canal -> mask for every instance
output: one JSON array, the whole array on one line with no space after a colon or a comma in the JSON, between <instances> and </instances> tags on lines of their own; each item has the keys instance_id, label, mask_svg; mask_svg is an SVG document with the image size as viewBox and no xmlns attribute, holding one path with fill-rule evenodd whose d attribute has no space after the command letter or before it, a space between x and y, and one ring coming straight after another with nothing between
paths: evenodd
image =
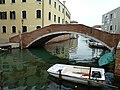
<instances>
[{"instance_id":1,"label":"canal","mask_svg":"<svg viewBox=\"0 0 120 90\"><path fill-rule=\"evenodd\" d=\"M107 86L99 88L95 87L92 87L75 83L64 81L61 82L57 79L50 76L49 75L46 70L52 65L56 64L57 63L70 64L77 65L90 66L99 67L98 64L98 58L107 51L107 50L92 48L90 48L88 42L88 38L82 37L84 36L79 36L78 39L74 39L62 42L51 44L46 45L43 47L27 49L20 50L18 49L13 49L12 51L8 52L0 52L0 70L4 71L3 72L0 79L1 79L0 84L1 89L0 90L97 90L95 89L102 90L118 90L117 88L109 87ZM115 85L113 86L120 85L114 81L112 70L113 72L113 68L109 68L109 71L106 72L107 78L106 82L110 85Z\"/></svg>"}]
</instances>

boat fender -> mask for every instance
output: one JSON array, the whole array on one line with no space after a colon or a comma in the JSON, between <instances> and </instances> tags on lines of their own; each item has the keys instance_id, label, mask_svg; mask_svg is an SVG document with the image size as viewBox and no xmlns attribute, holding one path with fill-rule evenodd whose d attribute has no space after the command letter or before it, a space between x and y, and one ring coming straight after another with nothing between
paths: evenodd
<instances>
[{"instance_id":1,"label":"boat fender","mask_svg":"<svg viewBox=\"0 0 120 90\"><path fill-rule=\"evenodd\" d=\"M81 75L83 76L89 76L89 73L85 73L83 74ZM92 76L91 74L90 77Z\"/></svg>"}]
</instances>

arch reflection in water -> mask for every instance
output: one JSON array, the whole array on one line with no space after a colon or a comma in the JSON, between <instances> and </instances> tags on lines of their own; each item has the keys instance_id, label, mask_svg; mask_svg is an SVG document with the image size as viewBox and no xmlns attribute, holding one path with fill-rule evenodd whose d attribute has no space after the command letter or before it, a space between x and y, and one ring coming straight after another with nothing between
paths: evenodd
<instances>
[{"instance_id":1,"label":"arch reflection in water","mask_svg":"<svg viewBox=\"0 0 120 90\"><path fill-rule=\"evenodd\" d=\"M97 63L96 59L97 59L103 54L105 50L101 49L94 48L90 48L88 44L89 38L86 38L82 36L78 36L80 37L76 39L72 39L67 41L56 43L50 44L45 46L46 50L51 53L51 54L59 57L60 58L69 59L69 63L70 62L75 64L76 63Z\"/></svg>"}]
</instances>

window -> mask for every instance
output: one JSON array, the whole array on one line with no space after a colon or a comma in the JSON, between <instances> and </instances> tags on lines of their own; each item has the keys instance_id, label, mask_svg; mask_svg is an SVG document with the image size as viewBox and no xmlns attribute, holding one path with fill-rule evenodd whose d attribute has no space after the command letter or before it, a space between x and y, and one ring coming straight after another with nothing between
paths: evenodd
<instances>
[{"instance_id":1,"label":"window","mask_svg":"<svg viewBox=\"0 0 120 90\"><path fill-rule=\"evenodd\" d=\"M25 32L27 32L27 26L22 26L22 30L23 34Z\"/></svg>"},{"instance_id":2,"label":"window","mask_svg":"<svg viewBox=\"0 0 120 90\"><path fill-rule=\"evenodd\" d=\"M5 0L0 0L0 4L5 4Z\"/></svg>"},{"instance_id":3,"label":"window","mask_svg":"<svg viewBox=\"0 0 120 90\"><path fill-rule=\"evenodd\" d=\"M7 19L7 12L0 12L0 19Z\"/></svg>"},{"instance_id":4,"label":"window","mask_svg":"<svg viewBox=\"0 0 120 90\"><path fill-rule=\"evenodd\" d=\"M115 25L115 30L117 30L117 25Z\"/></svg>"},{"instance_id":5,"label":"window","mask_svg":"<svg viewBox=\"0 0 120 90\"><path fill-rule=\"evenodd\" d=\"M56 15L54 15L54 22L56 22Z\"/></svg>"},{"instance_id":6,"label":"window","mask_svg":"<svg viewBox=\"0 0 120 90\"><path fill-rule=\"evenodd\" d=\"M42 28L41 27L41 26L37 26L36 29Z\"/></svg>"},{"instance_id":7,"label":"window","mask_svg":"<svg viewBox=\"0 0 120 90\"><path fill-rule=\"evenodd\" d=\"M61 8L59 4L59 11L61 10L60 7Z\"/></svg>"},{"instance_id":8,"label":"window","mask_svg":"<svg viewBox=\"0 0 120 90\"><path fill-rule=\"evenodd\" d=\"M37 0L35 1L41 2L41 0Z\"/></svg>"},{"instance_id":9,"label":"window","mask_svg":"<svg viewBox=\"0 0 120 90\"><path fill-rule=\"evenodd\" d=\"M6 33L6 26L3 26L2 29L2 33Z\"/></svg>"},{"instance_id":10,"label":"window","mask_svg":"<svg viewBox=\"0 0 120 90\"><path fill-rule=\"evenodd\" d=\"M15 11L10 11L10 19L16 19L16 15Z\"/></svg>"},{"instance_id":11,"label":"window","mask_svg":"<svg viewBox=\"0 0 120 90\"><path fill-rule=\"evenodd\" d=\"M113 16L114 16L115 19L117 15L116 11Z\"/></svg>"},{"instance_id":12,"label":"window","mask_svg":"<svg viewBox=\"0 0 120 90\"><path fill-rule=\"evenodd\" d=\"M114 18L113 17L113 14L110 14L110 19Z\"/></svg>"},{"instance_id":13,"label":"window","mask_svg":"<svg viewBox=\"0 0 120 90\"><path fill-rule=\"evenodd\" d=\"M110 27L110 30L113 30L112 24Z\"/></svg>"},{"instance_id":14,"label":"window","mask_svg":"<svg viewBox=\"0 0 120 90\"><path fill-rule=\"evenodd\" d=\"M49 17L48 15L49 18L47 19L51 20L51 12L49 12Z\"/></svg>"},{"instance_id":15,"label":"window","mask_svg":"<svg viewBox=\"0 0 120 90\"><path fill-rule=\"evenodd\" d=\"M52 5L51 0L49 0L49 4L51 5L51 3Z\"/></svg>"},{"instance_id":16,"label":"window","mask_svg":"<svg viewBox=\"0 0 120 90\"><path fill-rule=\"evenodd\" d=\"M54 2L54 8L56 8L56 2Z\"/></svg>"},{"instance_id":17,"label":"window","mask_svg":"<svg viewBox=\"0 0 120 90\"><path fill-rule=\"evenodd\" d=\"M36 18L41 18L41 10L37 10L36 13Z\"/></svg>"},{"instance_id":18,"label":"window","mask_svg":"<svg viewBox=\"0 0 120 90\"><path fill-rule=\"evenodd\" d=\"M58 17L58 23L60 23L60 17Z\"/></svg>"},{"instance_id":19,"label":"window","mask_svg":"<svg viewBox=\"0 0 120 90\"><path fill-rule=\"evenodd\" d=\"M15 0L11 0L11 3L15 3Z\"/></svg>"},{"instance_id":20,"label":"window","mask_svg":"<svg viewBox=\"0 0 120 90\"><path fill-rule=\"evenodd\" d=\"M22 2L26 2L26 0L22 0Z\"/></svg>"},{"instance_id":21,"label":"window","mask_svg":"<svg viewBox=\"0 0 120 90\"><path fill-rule=\"evenodd\" d=\"M14 26L12 26L12 33L16 33L16 27Z\"/></svg>"},{"instance_id":22,"label":"window","mask_svg":"<svg viewBox=\"0 0 120 90\"><path fill-rule=\"evenodd\" d=\"M26 11L22 11L22 19L26 19Z\"/></svg>"},{"instance_id":23,"label":"window","mask_svg":"<svg viewBox=\"0 0 120 90\"><path fill-rule=\"evenodd\" d=\"M64 24L64 19L62 19L62 24Z\"/></svg>"},{"instance_id":24,"label":"window","mask_svg":"<svg viewBox=\"0 0 120 90\"><path fill-rule=\"evenodd\" d=\"M62 10L62 13L64 13L64 7Z\"/></svg>"},{"instance_id":25,"label":"window","mask_svg":"<svg viewBox=\"0 0 120 90\"><path fill-rule=\"evenodd\" d=\"M69 16L68 12L66 12L66 16L70 19L70 14Z\"/></svg>"}]
</instances>

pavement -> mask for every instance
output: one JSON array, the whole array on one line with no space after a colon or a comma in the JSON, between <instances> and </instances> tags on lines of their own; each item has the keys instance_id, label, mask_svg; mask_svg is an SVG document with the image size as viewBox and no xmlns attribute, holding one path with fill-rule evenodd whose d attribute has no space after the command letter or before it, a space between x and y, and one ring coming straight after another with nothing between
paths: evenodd
<instances>
[{"instance_id":1,"label":"pavement","mask_svg":"<svg viewBox=\"0 0 120 90\"><path fill-rule=\"evenodd\" d=\"M19 43L11 43L7 41L4 41L0 40L0 46L6 46L11 45L13 49L14 48L18 48L19 47Z\"/></svg>"}]
</instances>

